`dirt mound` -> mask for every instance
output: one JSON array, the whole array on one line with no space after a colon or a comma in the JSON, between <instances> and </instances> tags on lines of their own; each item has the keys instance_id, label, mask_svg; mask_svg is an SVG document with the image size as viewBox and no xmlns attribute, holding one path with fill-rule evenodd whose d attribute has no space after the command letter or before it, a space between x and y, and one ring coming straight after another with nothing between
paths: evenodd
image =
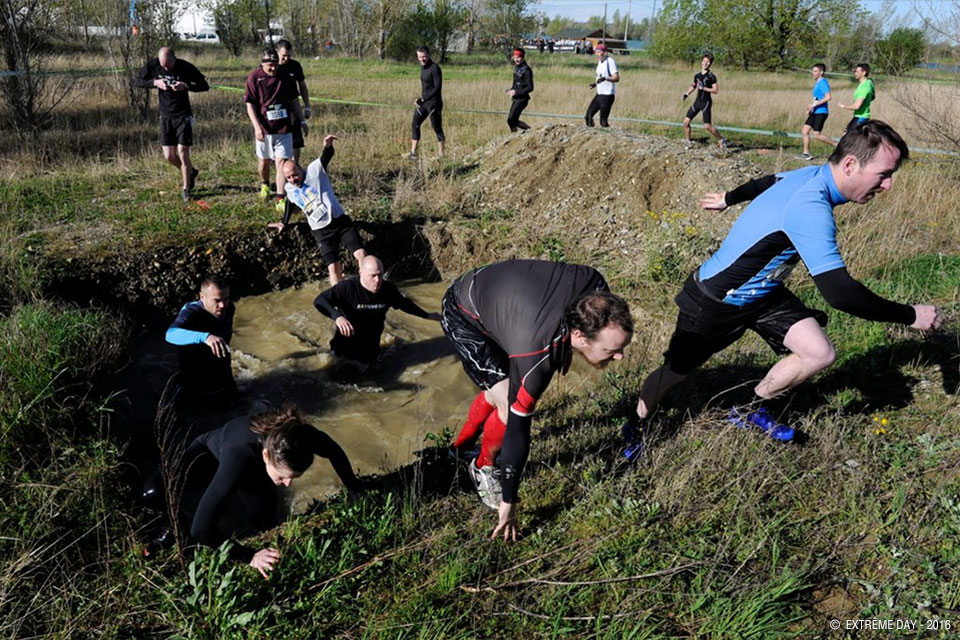
<instances>
[{"instance_id":1,"label":"dirt mound","mask_svg":"<svg viewBox=\"0 0 960 640\"><path fill-rule=\"evenodd\" d=\"M689 149L680 141L612 129L594 129L570 125L554 125L495 140L467 160L480 165L471 183L478 224L444 223L428 229L435 261L445 276L487 260L534 255L569 259L627 244L651 220L682 219L708 229L720 224L724 230L730 221L700 212L697 203L704 192L726 190L762 174L758 168L735 152L720 153L712 144L696 144ZM571 242L580 245L580 251L567 251ZM506 238L501 232L509 226Z\"/></svg>"}]
</instances>

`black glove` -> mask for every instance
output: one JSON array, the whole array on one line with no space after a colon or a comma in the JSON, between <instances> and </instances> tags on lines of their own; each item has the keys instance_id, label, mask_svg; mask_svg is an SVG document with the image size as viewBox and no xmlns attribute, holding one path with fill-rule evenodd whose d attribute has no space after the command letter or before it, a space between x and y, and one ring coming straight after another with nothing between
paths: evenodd
<instances>
[{"instance_id":1,"label":"black glove","mask_svg":"<svg viewBox=\"0 0 960 640\"><path fill-rule=\"evenodd\" d=\"M591 83L587 86L589 86L589 88L593 89L597 86L596 83Z\"/></svg>"},{"instance_id":2,"label":"black glove","mask_svg":"<svg viewBox=\"0 0 960 640\"><path fill-rule=\"evenodd\" d=\"M685 93L682 96L682 101L685 101L688 97L689 94Z\"/></svg>"},{"instance_id":3,"label":"black glove","mask_svg":"<svg viewBox=\"0 0 960 640\"><path fill-rule=\"evenodd\" d=\"M601 84L606 81L606 78L602 77L598 77L596 81L596 84Z\"/></svg>"}]
</instances>

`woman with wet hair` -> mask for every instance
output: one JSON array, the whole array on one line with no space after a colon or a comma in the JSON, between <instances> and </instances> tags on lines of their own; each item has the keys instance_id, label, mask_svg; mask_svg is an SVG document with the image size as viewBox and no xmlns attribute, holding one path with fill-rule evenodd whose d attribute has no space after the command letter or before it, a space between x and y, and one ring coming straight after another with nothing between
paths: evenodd
<instances>
[{"instance_id":1,"label":"woman with wet hair","mask_svg":"<svg viewBox=\"0 0 960 640\"><path fill-rule=\"evenodd\" d=\"M315 456L327 457L343 483L350 491L362 488L342 448L325 433L308 424L298 409L285 405L282 409L233 419L221 427L197 437L187 449L184 458L187 477L180 517L189 525L190 538L201 544L215 548L231 536L244 537L269 529L281 521L277 487L287 486L310 467ZM236 543L230 553L233 558L255 567L266 578L279 558L279 550L272 548L255 549ZM190 493L196 495L198 487L203 489L198 503L190 499Z\"/></svg>"}]
</instances>

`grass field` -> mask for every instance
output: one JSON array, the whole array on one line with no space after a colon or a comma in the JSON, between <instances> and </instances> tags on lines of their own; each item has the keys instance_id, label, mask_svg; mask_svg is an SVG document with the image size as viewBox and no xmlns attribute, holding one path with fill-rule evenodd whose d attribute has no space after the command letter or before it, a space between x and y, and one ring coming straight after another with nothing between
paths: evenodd
<instances>
[{"instance_id":1,"label":"grass field","mask_svg":"<svg viewBox=\"0 0 960 640\"><path fill-rule=\"evenodd\" d=\"M667 400L651 425L641 463L628 466L620 454L619 424L632 408L642 376L658 364L675 316L671 297L708 247L687 231L687 210L646 216L635 230L650 258L605 257L608 279L620 283L642 323L626 363L610 369L595 389L583 390L557 380L538 413L532 456L522 490L521 525L526 535L516 546L490 542L493 514L433 474L431 442L422 462L387 478L391 487L349 502L344 496L263 536L285 554L269 582L248 568L230 565L221 550L202 550L181 566L173 552L148 565L137 556L149 518L129 501L133 479L111 434L113 397L123 382L111 380L129 345L130 322L98 304L78 307L47 298L46 258L130 250L153 243L190 243L197 235L245 233L277 217L257 202L251 134L239 93L217 90L196 97L196 164L202 171L196 194L210 209L180 203L177 173L159 157L156 122L133 117L108 77L80 79L51 131L38 144L0 141L0 325L0 559L0 634L5 637L378 638L588 637L593 638L716 638L833 637L830 620L885 619L916 621L920 637L955 637L960 620L960 418L957 403L959 335L955 323L960 285L957 167L951 158L919 157L898 172L894 190L864 207L848 206L838 215L842 250L853 274L884 297L941 305L952 322L932 337L831 312L829 333L840 357L834 367L790 395L782 408L806 440L786 447L725 426L727 408L749 398L752 384L774 360L759 339L750 338L718 357ZM408 148L410 104L418 91L417 66L339 59L303 60L313 97L397 104L394 109L318 103L305 157L318 156L323 133L341 136L331 169L340 196L358 220L463 220L496 234L524 221L523 210L474 215L468 156L506 133L505 116L457 112L461 109L506 111L510 67L479 55L444 66L448 154L442 161L423 160L423 171L401 170L399 154ZM811 82L805 73L749 74L719 68L715 124L796 131L802 125ZM624 60L614 116L678 121L686 108L679 100L694 69L660 65L639 56ZM530 55L538 85L528 111L580 116L590 99L591 59ZM798 167L799 141L733 135L739 157L768 171ZM203 54L192 59L214 84L241 88L250 62ZM883 81L874 114L911 136L909 116L887 95L903 89ZM574 237L553 245L531 237L528 254L587 259ZM790 285L809 305L825 307L808 278L798 273ZM834 79L834 96L852 98L852 83ZM679 128L622 126L678 138ZM846 118L832 113L827 132L838 135ZM427 125L421 149L431 156L435 145ZM870 637L843 627L837 637ZM529 116L534 127L554 121Z\"/></svg>"}]
</instances>

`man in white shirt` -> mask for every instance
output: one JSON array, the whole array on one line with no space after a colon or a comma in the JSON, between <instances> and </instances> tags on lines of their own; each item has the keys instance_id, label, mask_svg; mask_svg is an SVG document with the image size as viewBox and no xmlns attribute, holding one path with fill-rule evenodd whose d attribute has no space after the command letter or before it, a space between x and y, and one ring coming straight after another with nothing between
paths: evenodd
<instances>
[{"instance_id":1,"label":"man in white shirt","mask_svg":"<svg viewBox=\"0 0 960 640\"><path fill-rule=\"evenodd\" d=\"M586 125L590 127L594 126L594 116L599 110L601 127L609 127L608 119L615 97L615 83L619 82L620 78L617 64L610 56L606 45L600 44L594 49L598 62L596 70L596 81L590 84L590 88L596 88L596 94L590 104L585 115Z\"/></svg>"}]
</instances>

